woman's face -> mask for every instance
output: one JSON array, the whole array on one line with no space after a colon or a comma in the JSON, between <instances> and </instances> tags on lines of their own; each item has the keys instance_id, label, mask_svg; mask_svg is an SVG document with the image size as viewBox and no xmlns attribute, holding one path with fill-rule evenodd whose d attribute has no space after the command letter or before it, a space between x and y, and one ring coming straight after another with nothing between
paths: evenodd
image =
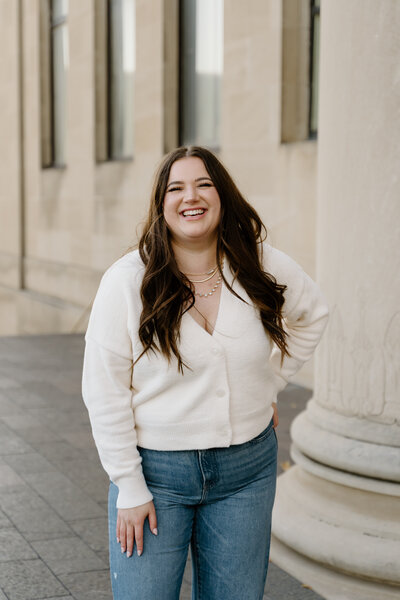
<instances>
[{"instance_id":1,"label":"woman's face","mask_svg":"<svg viewBox=\"0 0 400 600\"><path fill-rule=\"evenodd\" d=\"M174 162L171 168L163 204L164 217L173 240L180 245L197 245L201 242L211 244L216 238L218 225L220 220L220 199L217 191L201 159L197 157L185 157Z\"/></svg>"}]
</instances>

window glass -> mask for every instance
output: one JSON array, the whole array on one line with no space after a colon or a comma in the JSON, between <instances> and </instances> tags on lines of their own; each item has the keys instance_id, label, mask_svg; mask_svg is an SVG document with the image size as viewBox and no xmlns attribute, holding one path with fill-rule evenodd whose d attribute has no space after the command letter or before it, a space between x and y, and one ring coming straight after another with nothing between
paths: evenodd
<instances>
[{"instance_id":1,"label":"window glass","mask_svg":"<svg viewBox=\"0 0 400 600\"><path fill-rule=\"evenodd\" d=\"M53 22L57 21L59 19L63 19L67 16L68 8L68 0L53 0L52 3L52 16Z\"/></svg>"},{"instance_id":2,"label":"window glass","mask_svg":"<svg viewBox=\"0 0 400 600\"><path fill-rule=\"evenodd\" d=\"M135 44L135 0L110 0L109 9L109 127L109 157L115 159L130 158L133 153L133 102L134 78L136 67Z\"/></svg>"},{"instance_id":3,"label":"window glass","mask_svg":"<svg viewBox=\"0 0 400 600\"><path fill-rule=\"evenodd\" d=\"M53 113L53 164L58 165L64 165L66 160L65 154L66 138L66 75L68 67L69 58L68 53L68 42L66 18L68 8L68 4L67 0L53 0L52 13L52 73Z\"/></svg>"},{"instance_id":4,"label":"window glass","mask_svg":"<svg viewBox=\"0 0 400 600\"><path fill-rule=\"evenodd\" d=\"M180 113L181 117L180 130L181 143L186 144L195 143L214 148L218 148L220 141L220 126L221 84L223 69L223 0L181 0L181 56L180 81L181 85L180 106Z\"/></svg>"},{"instance_id":5,"label":"window glass","mask_svg":"<svg viewBox=\"0 0 400 600\"><path fill-rule=\"evenodd\" d=\"M319 64L320 42L320 0L314 0L312 4L312 9L311 16L312 20L311 29L311 70L310 93L310 137L316 137L318 126L318 99L319 77Z\"/></svg>"}]
</instances>

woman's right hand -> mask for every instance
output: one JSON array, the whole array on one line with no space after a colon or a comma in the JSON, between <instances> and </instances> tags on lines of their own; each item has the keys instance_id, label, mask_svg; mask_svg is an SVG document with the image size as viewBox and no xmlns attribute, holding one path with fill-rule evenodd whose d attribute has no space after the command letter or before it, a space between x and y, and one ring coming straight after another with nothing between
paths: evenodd
<instances>
[{"instance_id":1,"label":"woman's right hand","mask_svg":"<svg viewBox=\"0 0 400 600\"><path fill-rule=\"evenodd\" d=\"M142 505L133 508L123 509L118 509L117 525L116 530L117 542L121 544L121 553L126 551L129 558L132 554L135 540L136 542L137 553L139 557L143 551L143 527L146 517L148 517L150 529L154 535L157 535L157 520L153 500Z\"/></svg>"}]
</instances>

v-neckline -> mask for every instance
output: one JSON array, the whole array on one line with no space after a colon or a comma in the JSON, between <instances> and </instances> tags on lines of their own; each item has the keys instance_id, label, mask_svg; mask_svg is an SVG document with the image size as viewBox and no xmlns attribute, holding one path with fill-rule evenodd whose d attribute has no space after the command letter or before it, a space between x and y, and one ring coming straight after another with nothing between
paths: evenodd
<instances>
[{"instance_id":1,"label":"v-neckline","mask_svg":"<svg viewBox=\"0 0 400 600\"><path fill-rule=\"evenodd\" d=\"M201 329L205 335L206 335L210 338L214 338L214 334L217 330L217 325L220 320L221 310L222 301L225 293L225 285L222 279L221 286L221 290L219 300L218 308L216 317L212 332L210 333L201 325L197 322L191 314L187 311L184 316L187 315L195 325L197 327ZM223 273L226 278L226 269L224 261L223 269Z\"/></svg>"}]
</instances>

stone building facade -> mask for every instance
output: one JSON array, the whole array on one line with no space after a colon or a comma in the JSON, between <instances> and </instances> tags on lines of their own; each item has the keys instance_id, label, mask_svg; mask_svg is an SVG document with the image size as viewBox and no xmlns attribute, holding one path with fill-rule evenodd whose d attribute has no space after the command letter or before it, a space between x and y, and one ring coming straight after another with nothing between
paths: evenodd
<instances>
[{"instance_id":1,"label":"stone building facade","mask_svg":"<svg viewBox=\"0 0 400 600\"><path fill-rule=\"evenodd\" d=\"M196 8L196 3L173 0L131 0L134 10L134 81L127 113L134 131L130 157L109 157L104 149L104 124L108 89L103 75L107 67L105 22L112 3L124 5L130 0L54 0L55 26L64 27L63 39L55 38L55 56L49 58L51 0L3 0L0 4L0 30L3 52L0 58L1 134L0 189L0 335L83 331L101 273L135 241L137 228L144 216L156 165L165 152L181 143L182 87L182 3ZM222 22L220 79L216 151L233 174L241 190L260 213L270 233L271 242L297 259L311 276L315 276L316 170L317 141L309 131L311 10L308 0L203 0L197 5L206 9L198 37L200 44L218 5ZM52 163L48 142L51 125L51 98L45 82L53 61L53 93L63 97L53 109L53 119L64 119L64 128L53 143L56 152L62 151L61 164ZM312 369L309 365L299 379L312 386ZM56 73L54 63L64 61L63 78Z\"/></svg>"},{"instance_id":2,"label":"stone building facade","mask_svg":"<svg viewBox=\"0 0 400 600\"><path fill-rule=\"evenodd\" d=\"M396 0L323 0L319 27L319 0L181 0L1 0L0 5L0 102L0 335L83 331L102 272L136 240L136 229L145 214L156 164L164 154L191 133L191 119L195 120L268 227L272 243L295 258L321 284L331 307L331 321L318 353L315 383L310 364L297 379L315 388L314 398L292 425L294 466L279 478L273 525L272 559L330 600L391 600L399 597L400 548L400 346L399 288L400 158L400 3ZM109 78L119 59L110 59L110 40L119 42L118 27L129 27L126 64L128 79ZM210 116L187 103L188 96L217 99L218 105ZM109 130L110 114L125 117L125 127ZM318 86L319 31L321 36L320 81ZM196 45L191 47L189 31L195 32ZM197 52L205 54L197 66ZM63 126L54 133L55 122Z\"/></svg>"},{"instance_id":3,"label":"stone building facade","mask_svg":"<svg viewBox=\"0 0 400 600\"><path fill-rule=\"evenodd\" d=\"M272 557L281 566L308 583L329 600L394 600L400 597L400 287L400 33L400 4L395 1L334 0L323 3L321 15L320 94L318 157L317 277L329 300L331 311L330 321L318 352L314 394L305 411L296 418L291 427L293 467L279 478L273 525L274 539Z\"/></svg>"}]
</instances>

